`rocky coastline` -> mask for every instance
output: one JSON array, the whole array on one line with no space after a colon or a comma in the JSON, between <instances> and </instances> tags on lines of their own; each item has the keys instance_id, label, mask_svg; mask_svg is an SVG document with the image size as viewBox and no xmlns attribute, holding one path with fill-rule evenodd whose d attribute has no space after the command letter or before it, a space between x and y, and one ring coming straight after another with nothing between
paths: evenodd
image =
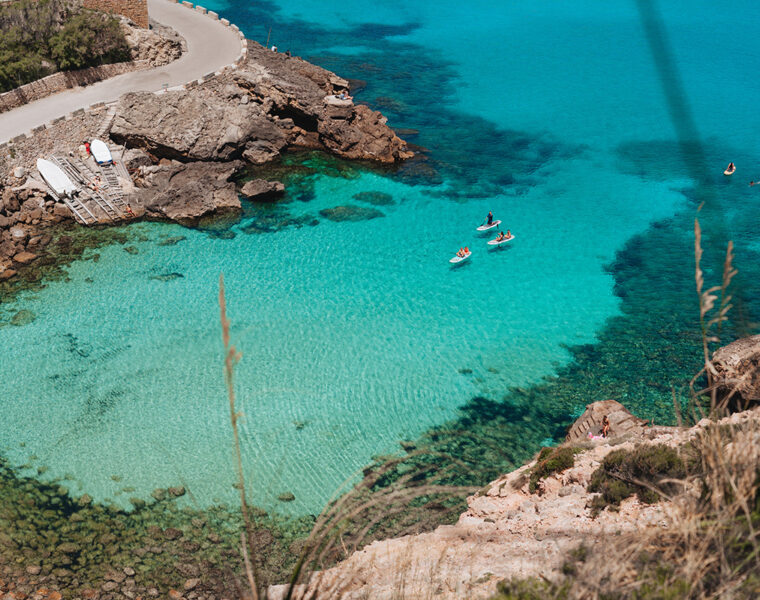
<instances>
[{"instance_id":1,"label":"rocky coastline","mask_svg":"<svg viewBox=\"0 0 760 600\"><path fill-rule=\"evenodd\" d=\"M334 567L313 573L293 590L292 598L310 598L313 594L350 599L437 598L447 599L556 598L592 597L585 595L566 595L579 569L586 568L584 576L593 579L594 564L605 563L605 545L617 537L622 545L666 535L681 526L685 509L687 519L694 519L694 505L706 494L705 482L713 475L700 471L709 469L710 451L728 463L719 470L735 468L747 478L750 493L757 494L758 453L760 433L760 334L735 341L714 351L711 362L717 373L718 400L733 399L733 412L704 417L692 426L656 426L631 414L621 403L611 400L590 403L569 429L563 445L543 449L533 460L485 485L481 490L467 498L467 507L454 525L443 525L429 532L372 542ZM634 456L633 463L640 469L649 456L652 462L640 472L655 478L628 494L620 492L620 476L613 474L609 488L601 484L604 468L616 468L626 456ZM537 582L522 595L504 592L503 582ZM285 599L288 585L271 586L268 600ZM612 424L608 438L601 435L604 416ZM613 597L665 597L657 594L628 596L621 593ZM640 482L622 478L633 491ZM672 465L680 463L685 469L676 476ZM668 489L670 493L660 496L653 489ZM617 593L620 589L615 582L606 581ZM639 589L627 572L632 589ZM742 521L746 514L740 509L737 518ZM683 594L668 597L704 597Z\"/></svg>"},{"instance_id":2,"label":"rocky coastline","mask_svg":"<svg viewBox=\"0 0 760 600\"><path fill-rule=\"evenodd\" d=\"M137 218L169 219L190 227L209 215L241 211L240 195L252 200L270 200L285 191L281 181L253 180L242 190L233 177L246 167L273 163L288 151L302 149L319 150L346 159L393 165L414 155L388 125L384 116L366 106L338 98L339 93L349 91L349 82L300 58L270 51L249 41L247 58L240 66L185 89L154 93L131 93L123 95L114 108L79 114L37 131L32 137L12 143L0 164L0 283L14 278L36 260L53 239L58 224L72 221L72 215L64 203L53 201L33 169L37 158L55 153L65 155L76 151L81 142L96 137L107 140L123 157L123 162L133 177L135 186L126 199ZM141 55L152 56L151 44L135 39ZM164 34L161 48L167 44Z\"/></svg>"}]
</instances>

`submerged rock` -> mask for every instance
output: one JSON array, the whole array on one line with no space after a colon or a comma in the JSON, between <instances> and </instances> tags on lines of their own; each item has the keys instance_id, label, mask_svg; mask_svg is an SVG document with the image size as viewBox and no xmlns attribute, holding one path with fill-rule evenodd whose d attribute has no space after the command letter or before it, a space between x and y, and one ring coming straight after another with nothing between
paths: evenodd
<instances>
[{"instance_id":1,"label":"submerged rock","mask_svg":"<svg viewBox=\"0 0 760 600\"><path fill-rule=\"evenodd\" d=\"M334 222L351 221L353 222L367 220L386 216L382 212L376 209L351 205L343 205L332 208L320 210L318 214Z\"/></svg>"},{"instance_id":2,"label":"submerged rock","mask_svg":"<svg viewBox=\"0 0 760 600\"><path fill-rule=\"evenodd\" d=\"M29 324L35 320L36 316L33 312L25 309L23 309L16 312L10 321L11 325L18 326L23 326Z\"/></svg>"},{"instance_id":3,"label":"submerged rock","mask_svg":"<svg viewBox=\"0 0 760 600\"><path fill-rule=\"evenodd\" d=\"M151 276L150 279L160 281L166 282L174 280L185 277L181 273L173 272L164 274Z\"/></svg>"},{"instance_id":4,"label":"submerged rock","mask_svg":"<svg viewBox=\"0 0 760 600\"><path fill-rule=\"evenodd\" d=\"M354 194L353 198L359 201L368 203L377 206L391 205L395 204L393 197L389 194L383 192L373 191L367 191Z\"/></svg>"},{"instance_id":5,"label":"submerged rock","mask_svg":"<svg viewBox=\"0 0 760 600\"><path fill-rule=\"evenodd\" d=\"M186 239L186 236L175 236L164 239L156 244L159 246L173 246Z\"/></svg>"},{"instance_id":6,"label":"submerged rock","mask_svg":"<svg viewBox=\"0 0 760 600\"><path fill-rule=\"evenodd\" d=\"M295 497L293 493L289 492L283 492L285 493L281 493L278 497L278 501L279 500L283 502L291 502L295 500Z\"/></svg>"}]
</instances>

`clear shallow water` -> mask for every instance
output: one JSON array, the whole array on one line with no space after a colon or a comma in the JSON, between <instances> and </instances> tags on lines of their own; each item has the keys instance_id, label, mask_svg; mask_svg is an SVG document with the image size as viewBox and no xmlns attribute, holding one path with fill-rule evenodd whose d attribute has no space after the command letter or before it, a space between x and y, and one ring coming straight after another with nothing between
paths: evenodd
<instances>
[{"instance_id":1,"label":"clear shallow water","mask_svg":"<svg viewBox=\"0 0 760 600\"><path fill-rule=\"evenodd\" d=\"M608 265L631 237L645 232L652 223L694 207L682 190L690 184L680 163L667 158L674 152L671 129L633 7L540 3L528 7L453 4L357 7L347 16L344 3L285 2L281 4L209 3L262 42L271 23L274 42L368 85L358 97L385 111L395 125L420 129L411 140L428 147L439 185L407 168L395 176L361 173L348 178L323 175L308 179L307 193L280 208L292 218L314 216L320 224L261 234L245 233L266 211L253 209L228 239L164 224L143 224L129 230L143 236L134 255L117 245L101 249L99 261L72 264L68 282L56 282L3 308L6 318L22 307L37 316L28 326L0 328L0 372L14 374L2 380L4 427L0 437L4 451L20 465L33 453L51 476L71 474L82 489L98 499L148 495L153 488L184 482L200 505L235 498L217 302L217 276L224 271L234 342L245 355L237 371L237 392L243 413L244 456L256 503L272 507L283 490L295 493L294 511L317 511L338 484L378 455L457 415L457 408L474 396L498 398L510 387L533 384L571 359L565 347L595 342L606 321L622 309ZM757 158L752 132L757 130L756 41L747 23L757 16L755 6L738 7L730 19L689 3L690 13L672 7L665 13L697 117L719 172L730 159L747 166ZM744 181L717 181L718 200L730 199L735 212L713 211L714 227L735 236L739 253L756 242L742 215L752 200ZM393 203L375 207L385 216L367 221L332 223L318 211L340 205L370 206L352 197L366 191L387 193ZM490 208L517 235L510 247L491 253L474 231ZM452 270L447 259L465 243L475 251L470 263ZM659 259L668 270L669 237L665 239ZM176 234L187 238L172 247L157 243ZM578 397L572 410L581 409L588 398Z\"/></svg>"}]
</instances>

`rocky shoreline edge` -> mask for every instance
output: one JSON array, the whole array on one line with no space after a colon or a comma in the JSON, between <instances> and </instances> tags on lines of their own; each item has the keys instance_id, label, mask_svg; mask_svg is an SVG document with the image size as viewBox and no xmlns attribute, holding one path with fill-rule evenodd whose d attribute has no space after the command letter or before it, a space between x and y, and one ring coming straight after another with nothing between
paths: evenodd
<instances>
[{"instance_id":1,"label":"rocky shoreline edge","mask_svg":"<svg viewBox=\"0 0 760 600\"><path fill-rule=\"evenodd\" d=\"M74 218L66 205L51 198L33 169L37 158L54 154L66 156L77 151L82 141L99 137L109 143L135 181L126 198L136 218L170 220L192 227L204 216L241 211L240 195L251 199L268 201L284 192L281 181L252 180L240 188L233 179L243 168L271 164L291 150L319 150L344 159L394 165L414 155L388 125L382 114L364 105L340 98L341 92L349 92L349 82L328 71L292 56L271 51L254 42L247 42L247 56L235 70L227 70L186 89L124 94L113 108L83 112L38 131L26 139L14 141L0 160L0 280L7 281L28 269L55 238L61 223L71 223Z\"/></svg>"},{"instance_id":2,"label":"rocky shoreline edge","mask_svg":"<svg viewBox=\"0 0 760 600\"><path fill-rule=\"evenodd\" d=\"M717 579L716 570L684 557L685 567L661 562L656 552L680 554L694 538L694 555L703 552L709 564L722 544L744 544L745 555L735 557L737 576L729 582L737 598L757 597L758 581L752 576L756 523L747 525L747 503L757 511L760 464L760 334L732 342L716 350L709 361L716 403L725 407L689 426L656 426L636 417L615 400L595 401L574 421L562 445L542 449L531 461L489 483L467 499L467 507L454 525L443 525L429 532L373 542L330 569L314 572L290 591L288 584L269 587L267 600L337 597L347 600L407 598L476 599L491 600L606 597L627 598L724 597L720 594L694 594L693 578ZM715 547L703 541L713 522L731 512L717 528ZM727 485L732 490L712 490L716 497L707 502L709 486ZM610 424L608 437L601 436L606 417ZM739 523L733 541L727 527ZM670 536L672 547L654 542ZM647 571L647 559L655 572ZM641 555L628 551L636 547ZM617 568L615 554L622 564Z\"/></svg>"}]
</instances>

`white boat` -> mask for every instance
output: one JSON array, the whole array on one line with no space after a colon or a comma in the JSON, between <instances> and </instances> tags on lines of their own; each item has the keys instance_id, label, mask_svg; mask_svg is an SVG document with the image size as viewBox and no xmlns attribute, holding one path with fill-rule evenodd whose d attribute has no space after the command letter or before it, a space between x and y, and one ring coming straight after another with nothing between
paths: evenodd
<instances>
[{"instance_id":1,"label":"white boat","mask_svg":"<svg viewBox=\"0 0 760 600\"><path fill-rule=\"evenodd\" d=\"M477 227L477 231L487 231L496 227L501 224L501 220L495 220L497 221L493 221L490 225L486 224L480 225L482 226Z\"/></svg>"},{"instance_id":2,"label":"white boat","mask_svg":"<svg viewBox=\"0 0 760 600\"><path fill-rule=\"evenodd\" d=\"M105 143L97 139L93 139L90 145L90 151L98 164L111 164L113 160L110 150Z\"/></svg>"},{"instance_id":3,"label":"white boat","mask_svg":"<svg viewBox=\"0 0 760 600\"><path fill-rule=\"evenodd\" d=\"M493 246L499 246L503 244L513 240L515 237L514 235L510 235L509 237L505 237L504 239L500 240L497 238L488 241L487 244Z\"/></svg>"},{"instance_id":4,"label":"white boat","mask_svg":"<svg viewBox=\"0 0 760 600\"><path fill-rule=\"evenodd\" d=\"M47 160L41 158L37 160L37 168L41 176L54 192L59 196L69 196L78 189L61 168L55 164Z\"/></svg>"},{"instance_id":5,"label":"white boat","mask_svg":"<svg viewBox=\"0 0 760 600\"><path fill-rule=\"evenodd\" d=\"M472 252L471 251L462 256L457 255L457 256L452 257L449 262L453 264L457 264L466 261L471 256Z\"/></svg>"}]
</instances>

